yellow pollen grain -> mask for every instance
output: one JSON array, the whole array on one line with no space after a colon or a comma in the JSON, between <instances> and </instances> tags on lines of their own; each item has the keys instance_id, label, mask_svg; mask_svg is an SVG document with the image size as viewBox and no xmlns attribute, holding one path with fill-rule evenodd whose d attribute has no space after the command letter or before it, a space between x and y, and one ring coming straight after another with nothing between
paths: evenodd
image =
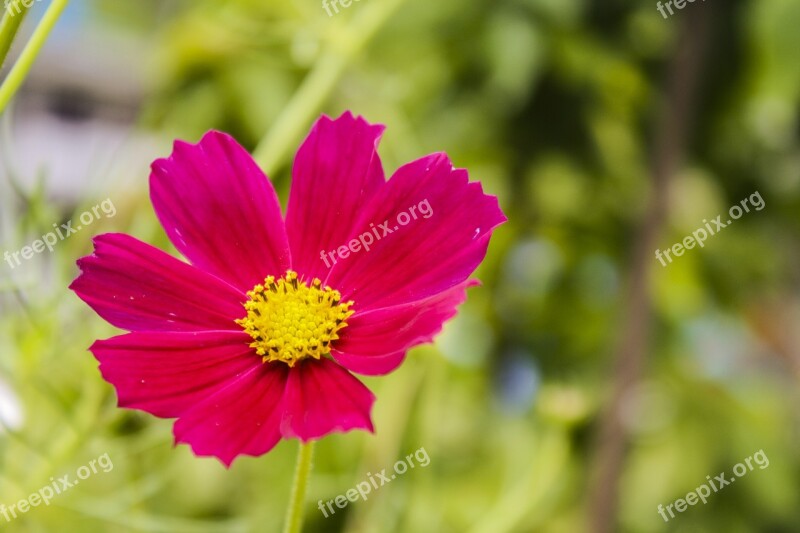
<instances>
[{"instance_id":1,"label":"yellow pollen grain","mask_svg":"<svg viewBox=\"0 0 800 533\"><path fill-rule=\"evenodd\" d=\"M281 278L276 280L274 276L268 276L262 284L257 285L247 293L249 299L244 305L248 316L235 321L254 339L250 345L262 359L263 363L281 361L292 367L302 359L311 357L317 359L329 354L331 342L339 338L337 333L347 325L346 321L353 313L351 309L352 301L341 303L341 293L328 287L322 287L320 279L314 278L310 286L299 280L296 272L290 270Z\"/></svg>"}]
</instances>

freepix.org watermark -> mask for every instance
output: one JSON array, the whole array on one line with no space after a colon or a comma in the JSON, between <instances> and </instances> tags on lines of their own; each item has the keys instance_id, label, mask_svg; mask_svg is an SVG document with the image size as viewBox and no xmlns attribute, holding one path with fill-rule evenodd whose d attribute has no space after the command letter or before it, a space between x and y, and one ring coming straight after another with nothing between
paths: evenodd
<instances>
[{"instance_id":1,"label":"freepix.org watermark","mask_svg":"<svg viewBox=\"0 0 800 533\"><path fill-rule=\"evenodd\" d=\"M320 257L328 268L337 263L339 259L344 259L362 250L369 251L372 244L386 236L395 232L420 216L426 220L433 215L433 211L428 200L424 199L417 204L399 213L396 217L396 224L390 228L391 221L387 220L375 227L375 223L370 223L370 230L362 233L357 237L351 240L347 245L343 245L332 251L327 252L323 249L320 253Z\"/></svg>"},{"instance_id":2,"label":"freepix.org watermark","mask_svg":"<svg viewBox=\"0 0 800 533\"><path fill-rule=\"evenodd\" d=\"M360 498L365 502L368 498L368 494L384 485L389 483L399 475L405 474L410 467L412 469L416 467L414 459L422 468L430 464L430 457L423 446L413 453L406 456L404 460L398 460L394 465L394 473L390 475L386 474L386 469L382 469L380 473L373 474L369 472L367 474L368 480L359 482L356 486L326 502L318 500L318 507L325 518L335 514L334 504L341 510L351 502L355 502Z\"/></svg>"},{"instance_id":3,"label":"freepix.org watermark","mask_svg":"<svg viewBox=\"0 0 800 533\"><path fill-rule=\"evenodd\" d=\"M748 197L744 199L738 204L732 206L728 211L729 218L725 223L722 220L723 215L719 215L710 222L705 219L703 221L704 226L697 229L690 235L685 237L682 242L676 243L670 248L664 250L656 249L655 256L664 268L667 266L666 258L669 263L673 263L673 259L670 255L671 252L675 257L679 257L683 255L685 251L694 248L696 244L703 248L707 239L733 223L745 214L750 212L750 207L753 207L756 211L760 211L765 207L765 203L758 190Z\"/></svg>"},{"instance_id":4,"label":"freepix.org watermark","mask_svg":"<svg viewBox=\"0 0 800 533\"><path fill-rule=\"evenodd\" d=\"M86 465L79 467L75 473L76 479L67 474L59 478L51 477L50 484L46 485L27 497L11 505L0 504L0 514L9 522L33 508L43 504L48 507L52 499L79 484L81 480L84 480L101 471L108 474L114 467L108 453L106 453L92 460Z\"/></svg>"},{"instance_id":5,"label":"freepix.org watermark","mask_svg":"<svg viewBox=\"0 0 800 533\"><path fill-rule=\"evenodd\" d=\"M754 470L753 462L763 470L769 466L769 460L762 448L752 456L746 458L742 463L737 463L732 469L735 477L727 478L724 471L712 479L710 475L706 476L707 482L702 484L693 491L688 493L685 498L680 498L669 504L665 507L659 503L657 510L665 522L675 517L673 508L680 513L684 512L688 507L695 505L701 500L703 504L707 503L707 498L718 491ZM670 513L668 518L666 513Z\"/></svg>"},{"instance_id":6,"label":"freepix.org watermark","mask_svg":"<svg viewBox=\"0 0 800 533\"><path fill-rule=\"evenodd\" d=\"M668 10L670 16L674 15L674 12L672 8L673 4L677 9L683 9L687 3L694 3L696 0L667 0L663 6L661 1L658 1L656 7L663 17L665 19L669 18L665 9ZM704 2L706 0L701 0Z\"/></svg>"},{"instance_id":7,"label":"freepix.org watermark","mask_svg":"<svg viewBox=\"0 0 800 533\"><path fill-rule=\"evenodd\" d=\"M4 0L5 11L12 17L21 13L22 7L29 8L33 5L35 1L42 1L40 0Z\"/></svg>"},{"instance_id":8,"label":"freepix.org watermark","mask_svg":"<svg viewBox=\"0 0 800 533\"><path fill-rule=\"evenodd\" d=\"M116 209L111 199L106 199L89 210L84 211L77 219L81 222L73 228L73 221L69 221L63 224L53 224L54 231L48 232L30 244L14 252L4 251L3 258L12 269L21 265L21 259L28 260L36 254L42 253L46 249L51 252L57 243L64 240L100 218L103 213L107 219L116 215Z\"/></svg>"},{"instance_id":9,"label":"freepix.org watermark","mask_svg":"<svg viewBox=\"0 0 800 533\"><path fill-rule=\"evenodd\" d=\"M344 9L350 7L353 2L358 2L361 0L322 0L322 6L325 10L329 17L339 13L339 5ZM334 8L332 13L331 8Z\"/></svg>"}]
</instances>

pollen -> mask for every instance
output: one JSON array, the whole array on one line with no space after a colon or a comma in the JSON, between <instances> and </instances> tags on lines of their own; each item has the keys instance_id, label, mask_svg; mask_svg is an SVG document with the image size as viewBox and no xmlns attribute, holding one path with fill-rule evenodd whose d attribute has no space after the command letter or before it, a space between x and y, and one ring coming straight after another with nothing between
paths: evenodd
<instances>
[{"instance_id":1,"label":"pollen","mask_svg":"<svg viewBox=\"0 0 800 533\"><path fill-rule=\"evenodd\" d=\"M309 284L299 280L296 272L289 270L281 279L269 275L262 284L257 285L247 293L249 299L244 305L248 316L236 321L253 340L250 345L262 359L263 363L281 361L292 367L299 361L309 357L318 359L330 353L331 343L339 338L337 333L347 325L346 320L354 313L350 308L354 302L341 302L341 294L329 287L322 287L322 282L315 277Z\"/></svg>"}]
</instances>

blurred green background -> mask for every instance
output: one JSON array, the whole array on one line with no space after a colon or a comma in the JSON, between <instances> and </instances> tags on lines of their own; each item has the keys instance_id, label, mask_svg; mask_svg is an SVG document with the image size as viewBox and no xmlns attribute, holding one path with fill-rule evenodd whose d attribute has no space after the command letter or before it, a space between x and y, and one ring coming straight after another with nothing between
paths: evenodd
<instances>
[{"instance_id":1,"label":"blurred green background","mask_svg":"<svg viewBox=\"0 0 800 533\"><path fill-rule=\"evenodd\" d=\"M319 112L337 115L346 109L388 126L380 149L387 173L410 160L441 149L498 198L510 221L497 230L468 300L434 345L414 349L398 372L365 381L376 394L375 436L359 432L325 438L317 447L306 512L307 532L775 532L800 532L800 415L797 384L800 377L800 4L795 0L693 2L665 19L651 0L362 0L330 17L317 0L72 1L13 105L0 120L0 252L14 251L108 197L117 211L19 267L0 266L0 503L10 505L107 452L115 466L9 523L0 516L0 529L24 532L279 532L291 485L296 442L284 442L263 458L240 457L229 471L212 459L195 459L187 446L172 448L171 421L117 408L113 388L102 380L87 346L117 333L66 289L97 232L125 232L172 251L148 203L149 161L167 154L173 138L195 141L209 128L225 129L258 155L286 204L293 152ZM326 519L316 507L424 446L431 460ZM757 191L766 204L664 267L653 256ZM667 522L656 511L762 449L770 467L758 468ZM16 54L48 4L36 2L14 50Z\"/></svg>"}]
</instances>

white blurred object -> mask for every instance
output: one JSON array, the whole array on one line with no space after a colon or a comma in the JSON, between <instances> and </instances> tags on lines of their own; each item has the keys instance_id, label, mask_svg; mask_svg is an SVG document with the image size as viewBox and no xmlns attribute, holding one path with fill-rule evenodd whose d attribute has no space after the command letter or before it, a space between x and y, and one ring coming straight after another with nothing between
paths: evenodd
<instances>
[{"instance_id":1,"label":"white blurred object","mask_svg":"<svg viewBox=\"0 0 800 533\"><path fill-rule=\"evenodd\" d=\"M0 433L6 432L6 428L14 430L21 428L24 419L23 412L18 398L15 393L7 383L0 379Z\"/></svg>"}]
</instances>

